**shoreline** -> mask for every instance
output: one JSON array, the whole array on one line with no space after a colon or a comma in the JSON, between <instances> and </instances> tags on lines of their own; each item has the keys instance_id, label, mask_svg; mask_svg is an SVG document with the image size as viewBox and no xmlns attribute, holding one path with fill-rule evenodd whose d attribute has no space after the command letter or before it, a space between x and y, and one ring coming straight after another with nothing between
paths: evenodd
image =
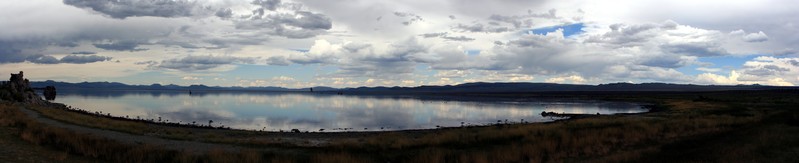
<instances>
[{"instance_id":1,"label":"shoreline","mask_svg":"<svg viewBox=\"0 0 799 163\"><path fill-rule=\"evenodd\" d=\"M458 126L443 126L432 128L424 128L402 129L395 130L391 129L387 130L357 130L353 128L337 128L323 131L305 130L298 132L292 132L292 129L280 130L281 131L232 128L228 126L210 126L199 123L193 124L187 123L180 123L161 121L160 122L155 119L136 119L132 117L126 117L108 114L103 114L102 112L85 110L78 108L74 108L66 104L47 101L46 106L60 109L71 112L123 121L144 123L169 127L180 127L198 129L209 129L235 131L253 132L262 133L279 133L310 134L315 133L319 134L334 133L363 133L368 134L388 132L428 132L431 130L437 130L455 128L488 127L493 126L542 123L546 123L562 121L566 121L571 119L586 118L600 115L598 114L576 113L556 113L552 112L547 116L543 116L545 113L538 114L545 118L549 117L555 118L547 121L525 122L520 121L490 122ZM536 102L553 100L557 102L572 102L576 101L599 102L621 102L634 104L639 106L642 110L636 113L624 113L602 114L602 116L615 115L630 115L645 114L651 112L655 105L648 102L644 102L632 100L609 100L596 97L592 98L565 98L557 96L550 96L526 98L516 97L494 96L485 96L478 100L461 98L464 97L480 97L472 95L455 95L433 94L407 94L403 95L376 95L380 98L399 98L418 99L424 101L448 101L471 102L495 102L499 101L518 102ZM129 91L144 92L153 90L112 90L115 91ZM266 92L269 93L313 93L311 92ZM344 95L347 96L359 96L376 97L375 95Z\"/></svg>"}]
</instances>

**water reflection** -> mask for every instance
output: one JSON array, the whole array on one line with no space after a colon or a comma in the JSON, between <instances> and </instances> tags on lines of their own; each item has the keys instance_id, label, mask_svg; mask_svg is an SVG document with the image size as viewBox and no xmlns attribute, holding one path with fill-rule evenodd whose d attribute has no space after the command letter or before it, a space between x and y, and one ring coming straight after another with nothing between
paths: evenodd
<instances>
[{"instance_id":1,"label":"water reflection","mask_svg":"<svg viewBox=\"0 0 799 163\"><path fill-rule=\"evenodd\" d=\"M139 117L143 119L156 119L161 118L170 122L207 124L208 120L213 120L215 126L222 125L240 129L263 130L272 131L298 129L305 131L317 131L322 128L328 131L338 131L332 129L345 128L360 131L437 128L435 126L459 126L463 123L475 125L493 123L500 121L518 122L522 120L529 122L540 122L553 120L540 116L541 111L561 113L579 113L596 114L630 113L646 111L636 104L620 102L586 101L559 99L513 99L501 98L422 96L358 96L306 93L240 92L201 92L195 91L190 94L185 91L76 91L59 91L57 102L92 111L100 111L118 116Z\"/></svg>"}]
</instances>

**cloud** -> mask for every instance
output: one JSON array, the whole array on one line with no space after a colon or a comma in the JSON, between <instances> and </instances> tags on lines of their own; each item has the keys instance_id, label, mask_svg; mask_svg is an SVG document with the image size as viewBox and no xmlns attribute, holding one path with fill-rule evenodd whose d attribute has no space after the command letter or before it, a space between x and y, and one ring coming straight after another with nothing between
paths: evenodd
<instances>
[{"instance_id":1,"label":"cloud","mask_svg":"<svg viewBox=\"0 0 799 163\"><path fill-rule=\"evenodd\" d=\"M77 52L73 52L70 54L77 54L86 55L93 54L97 54L96 52L86 51L79 51Z\"/></svg>"},{"instance_id":2,"label":"cloud","mask_svg":"<svg viewBox=\"0 0 799 163\"><path fill-rule=\"evenodd\" d=\"M119 51L128 51L132 52L137 51L142 51L147 50L149 49L142 48L138 48L138 46L145 43L134 41L116 41L118 42L104 43L99 43L93 44L95 47L106 50Z\"/></svg>"},{"instance_id":3,"label":"cloud","mask_svg":"<svg viewBox=\"0 0 799 163\"><path fill-rule=\"evenodd\" d=\"M146 16L159 17L183 17L206 16L212 13L209 9L204 7L196 1L182 0L131 0L127 1L107 0L64 0L62 3L80 8L90 9L103 14L112 18L120 19L124 19L128 17L142 17Z\"/></svg>"},{"instance_id":4,"label":"cloud","mask_svg":"<svg viewBox=\"0 0 799 163\"><path fill-rule=\"evenodd\" d=\"M281 3L281 0L255 0L251 3L262 7L262 9L266 9L271 11L275 11Z\"/></svg>"},{"instance_id":5,"label":"cloud","mask_svg":"<svg viewBox=\"0 0 799 163\"><path fill-rule=\"evenodd\" d=\"M326 31L332 28L332 20L324 14L316 13L309 11L301 10L302 5L293 3L287 4L278 0L257 0L252 3L260 7L252 11L252 15L247 16L243 19L234 21L236 29L247 30L253 30L267 33L267 34L297 39L309 38L326 33ZM283 9L288 12L278 12L277 9Z\"/></svg>"},{"instance_id":6,"label":"cloud","mask_svg":"<svg viewBox=\"0 0 799 163\"><path fill-rule=\"evenodd\" d=\"M474 38L470 38L465 36L442 36L441 38L446 40L455 41L471 41L475 40Z\"/></svg>"},{"instance_id":7,"label":"cloud","mask_svg":"<svg viewBox=\"0 0 799 163\"><path fill-rule=\"evenodd\" d=\"M718 72L722 70L723 69L717 68L712 68L702 67L698 67L700 68L696 68L696 70L706 72Z\"/></svg>"},{"instance_id":8,"label":"cloud","mask_svg":"<svg viewBox=\"0 0 799 163\"><path fill-rule=\"evenodd\" d=\"M425 38L431 38L444 36L448 33L446 32L441 32L437 33L426 33L418 35L421 36Z\"/></svg>"},{"instance_id":9,"label":"cloud","mask_svg":"<svg viewBox=\"0 0 799 163\"><path fill-rule=\"evenodd\" d=\"M747 42L763 42L768 40L768 36L764 33L761 31L757 32L759 33L751 33L744 36L743 39Z\"/></svg>"},{"instance_id":10,"label":"cloud","mask_svg":"<svg viewBox=\"0 0 799 163\"><path fill-rule=\"evenodd\" d=\"M58 64L65 63L78 64L82 64L98 62L107 61L111 59L111 57L100 56L96 55L78 55L72 54L74 55L68 55L59 59L55 57L48 55L31 55L23 60L17 62L27 61L32 63L39 64Z\"/></svg>"},{"instance_id":11,"label":"cloud","mask_svg":"<svg viewBox=\"0 0 799 163\"><path fill-rule=\"evenodd\" d=\"M572 76L567 76L553 77L546 80L546 82L551 83L567 83L578 84L586 82L586 81L587 80L582 77L577 75L570 75Z\"/></svg>"},{"instance_id":12,"label":"cloud","mask_svg":"<svg viewBox=\"0 0 799 163\"><path fill-rule=\"evenodd\" d=\"M165 60L159 62L153 61L146 62L142 62L136 63L142 65L146 65L150 68L155 69L168 69L184 71L199 71L208 70L222 66L236 64L252 64L256 62L256 58L242 57L224 56L202 55L190 55L180 58L176 58Z\"/></svg>"},{"instance_id":13,"label":"cloud","mask_svg":"<svg viewBox=\"0 0 799 163\"><path fill-rule=\"evenodd\" d=\"M423 21L424 19L420 16L416 14L407 12L394 12L393 14L398 17L405 18L410 18L406 20L401 23L406 26L413 24L415 22Z\"/></svg>"},{"instance_id":14,"label":"cloud","mask_svg":"<svg viewBox=\"0 0 799 163\"><path fill-rule=\"evenodd\" d=\"M481 23L475 23L471 25L469 25L459 24L453 27L453 30L459 32L476 32L495 33L500 33L507 32L511 31L511 28L498 26L486 26Z\"/></svg>"},{"instance_id":15,"label":"cloud","mask_svg":"<svg viewBox=\"0 0 799 163\"><path fill-rule=\"evenodd\" d=\"M32 62L32 63L43 64L57 64L61 61L52 56L46 55L35 55L27 58L26 60Z\"/></svg>"},{"instance_id":16,"label":"cloud","mask_svg":"<svg viewBox=\"0 0 799 163\"><path fill-rule=\"evenodd\" d=\"M180 79L185 80L198 80L202 79L202 78L191 76L185 76Z\"/></svg>"},{"instance_id":17,"label":"cloud","mask_svg":"<svg viewBox=\"0 0 799 163\"><path fill-rule=\"evenodd\" d=\"M98 62L107 61L113 59L110 57L94 55L68 55L60 59L61 64L62 63L66 63L81 64Z\"/></svg>"},{"instance_id":18,"label":"cloud","mask_svg":"<svg viewBox=\"0 0 799 163\"><path fill-rule=\"evenodd\" d=\"M445 39L443 40L456 41L472 41L476 39L464 36L449 36L447 32L440 32L438 33L428 33L418 35L421 36L425 38L436 38L434 37Z\"/></svg>"},{"instance_id":19,"label":"cloud","mask_svg":"<svg viewBox=\"0 0 799 163\"><path fill-rule=\"evenodd\" d=\"M497 21L507 23L513 25L513 27L517 29L520 28L529 28L533 26L533 18L538 18L555 19L559 18L556 16L557 10L555 9L551 9L544 13L534 13L530 10L528 10L528 14L524 15L509 15L511 16L496 14L491 15L488 19L493 21Z\"/></svg>"},{"instance_id":20,"label":"cloud","mask_svg":"<svg viewBox=\"0 0 799 163\"><path fill-rule=\"evenodd\" d=\"M417 60L423 60L418 57L424 54L429 48L419 43L415 38L411 38L386 44L376 45L361 43L350 42L336 43L331 43L326 40L317 40L308 52L288 56L287 60L295 64L320 64L335 65L338 69L336 72L326 75L332 77L364 77L394 79L409 78L415 69L414 67ZM269 59L279 60L279 57L272 57Z\"/></svg>"},{"instance_id":21,"label":"cloud","mask_svg":"<svg viewBox=\"0 0 799 163\"><path fill-rule=\"evenodd\" d=\"M445 71L438 71L434 77L443 78L462 78L468 75L472 73L470 71L460 70L447 70Z\"/></svg>"}]
</instances>

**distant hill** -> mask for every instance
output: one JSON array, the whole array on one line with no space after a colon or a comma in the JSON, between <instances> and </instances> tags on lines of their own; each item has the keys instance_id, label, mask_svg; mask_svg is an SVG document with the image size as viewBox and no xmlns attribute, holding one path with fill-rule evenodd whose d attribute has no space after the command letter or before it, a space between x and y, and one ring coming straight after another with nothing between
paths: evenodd
<instances>
[{"instance_id":1,"label":"distant hill","mask_svg":"<svg viewBox=\"0 0 799 163\"><path fill-rule=\"evenodd\" d=\"M467 83L455 85L433 86L403 87L369 87L347 88L340 89L329 87L313 87L314 92L335 92L358 93L479 93L498 93L505 92L509 93L520 92L574 92L585 91L589 92L594 91L717 91L740 90L758 90L781 89L799 89L799 87L789 87L754 85L704 85L682 84L658 83L642 83L638 84L628 83L616 83L593 85L565 84L543 83L495 83L477 82L475 83ZM41 88L47 86L54 86L58 89L92 89L115 90L216 90L239 91L267 91L298 92L309 91L309 88L258 87L224 87L199 85L181 86L172 84L168 85L155 84L149 85L131 85L115 82L93 82L71 83L48 80L31 82L31 86L35 88Z\"/></svg>"},{"instance_id":2,"label":"distant hill","mask_svg":"<svg viewBox=\"0 0 799 163\"><path fill-rule=\"evenodd\" d=\"M58 89L80 89L125 90L219 90L238 91L236 90L245 91L288 91L292 92L309 91L309 88L299 88L267 87L225 87L213 86L199 85L181 86L172 84L166 85L157 84L145 85L128 85L123 83L113 82L91 82L71 83L48 80L46 81L37 81L31 82L31 86L35 88L41 88L47 86L54 86ZM314 91L328 91L337 90L339 89L328 87L313 87Z\"/></svg>"},{"instance_id":3,"label":"distant hill","mask_svg":"<svg viewBox=\"0 0 799 163\"><path fill-rule=\"evenodd\" d=\"M757 90L780 89L799 89L799 87L786 87L754 85L703 85L681 84L659 83L642 83L638 84L628 83L615 83L595 85L562 84L546 83L490 83L478 82L476 83L468 83L456 85L434 86L404 87L365 87L342 89L343 92L410 92L451 93L497 93L504 92L508 93L521 92L575 92L584 91L588 92L597 91L717 91L740 90Z\"/></svg>"}]
</instances>

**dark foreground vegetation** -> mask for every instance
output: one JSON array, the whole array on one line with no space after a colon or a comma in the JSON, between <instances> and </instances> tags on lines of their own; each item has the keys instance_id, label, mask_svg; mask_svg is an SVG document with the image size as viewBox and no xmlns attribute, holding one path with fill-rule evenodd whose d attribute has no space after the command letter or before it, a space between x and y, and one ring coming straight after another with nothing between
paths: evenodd
<instances>
[{"instance_id":1,"label":"dark foreground vegetation","mask_svg":"<svg viewBox=\"0 0 799 163\"><path fill-rule=\"evenodd\" d=\"M579 161L602 162L683 162L687 161L734 162L799 162L799 90L772 90L768 91L739 91L688 93L605 94L580 97L608 100L638 101L656 104L655 112L625 115L601 115L548 123L503 125L419 131L405 131L374 133L330 133L332 139L324 139L330 142L315 146L306 146L289 143L271 143L259 141L241 141L259 137L282 139L295 137L297 141L325 137L326 133L310 133L315 136L291 133L266 133L226 130L211 132L194 131L181 128L167 128L150 125L146 122L115 120L107 117L89 116L64 110L5 102L0 107L0 125L9 127L25 141L78 155L109 161L138 162L381 162L566 162ZM107 128L137 134L160 135L152 134L158 130L162 133L185 131L184 135L171 138L232 144L242 146L242 150L210 150L204 153L195 153L172 150L146 144L126 144L112 141L105 138L42 125L19 111L26 107L38 110L46 115L61 115L59 120L85 125L95 121L93 127ZM267 148L278 148L286 151L264 150ZM512 96L521 97L528 95L518 94ZM350 134L354 136L336 136Z\"/></svg>"}]
</instances>

